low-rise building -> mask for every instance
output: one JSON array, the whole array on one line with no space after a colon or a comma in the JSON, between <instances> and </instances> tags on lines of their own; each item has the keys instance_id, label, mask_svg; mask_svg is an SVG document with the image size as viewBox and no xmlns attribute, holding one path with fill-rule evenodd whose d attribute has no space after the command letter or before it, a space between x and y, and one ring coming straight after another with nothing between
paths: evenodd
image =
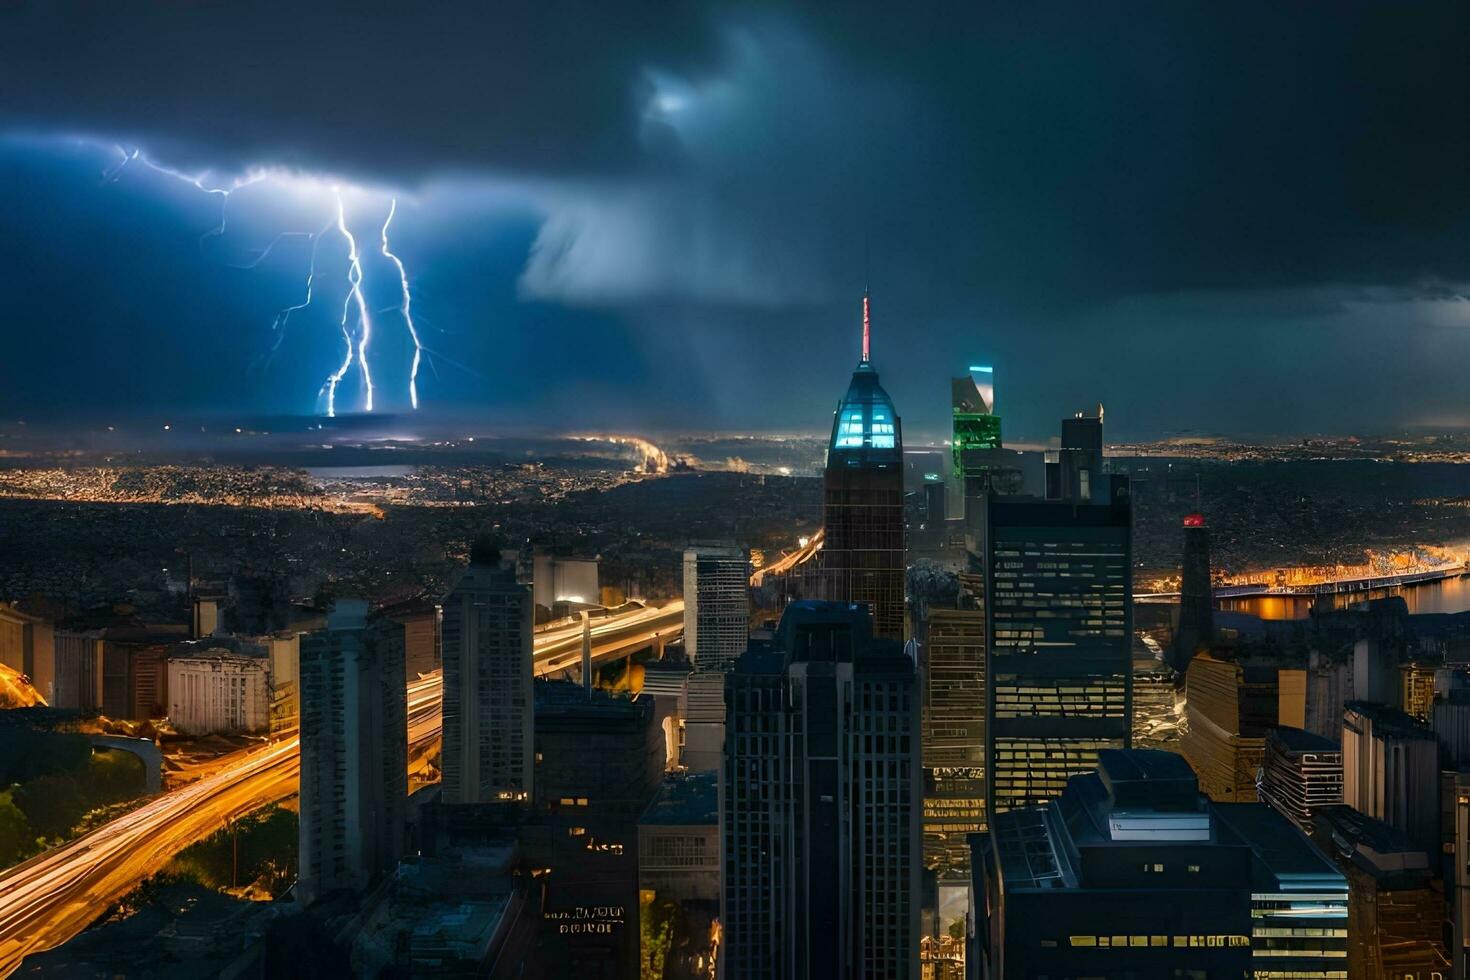
<instances>
[{"instance_id":1,"label":"low-rise building","mask_svg":"<svg viewBox=\"0 0 1470 980\"><path fill-rule=\"evenodd\" d=\"M1267 736L1258 794L1262 802L1267 803L1303 830L1311 832L1313 812L1319 807L1343 803L1343 776L1342 751L1335 741L1297 728L1278 727Z\"/></svg>"},{"instance_id":2,"label":"low-rise building","mask_svg":"<svg viewBox=\"0 0 1470 980\"><path fill-rule=\"evenodd\" d=\"M718 800L718 774L712 771L667 775L657 795L638 822L639 889L678 902L706 902L718 907L720 876L720 850Z\"/></svg>"},{"instance_id":3,"label":"low-rise building","mask_svg":"<svg viewBox=\"0 0 1470 980\"><path fill-rule=\"evenodd\" d=\"M168 662L169 719L179 731L193 735L218 734L247 734L267 731L270 720L269 661L264 658L237 654L225 649L211 649L195 655L171 658Z\"/></svg>"}]
</instances>

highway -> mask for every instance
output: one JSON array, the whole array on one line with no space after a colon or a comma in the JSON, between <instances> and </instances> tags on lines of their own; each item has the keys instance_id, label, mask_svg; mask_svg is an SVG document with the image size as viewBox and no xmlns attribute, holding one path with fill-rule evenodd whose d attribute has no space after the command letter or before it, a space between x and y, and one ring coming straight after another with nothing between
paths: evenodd
<instances>
[{"instance_id":1,"label":"highway","mask_svg":"<svg viewBox=\"0 0 1470 980\"><path fill-rule=\"evenodd\" d=\"M146 878L161 871L178 851L226 826L226 821L297 793L299 782L299 739L295 736L225 756L192 784L167 793L69 843L0 873L0 977L13 973L26 955L59 945L84 930L99 914ZM594 661L616 659L649 644L656 635L675 636L682 632L683 601L674 601L662 607L631 606L592 625ZM442 676L436 672L408 685L408 729L410 757L440 735ZM582 627L579 622L545 629L535 637L534 668L538 676L553 674L580 663Z\"/></svg>"}]
</instances>

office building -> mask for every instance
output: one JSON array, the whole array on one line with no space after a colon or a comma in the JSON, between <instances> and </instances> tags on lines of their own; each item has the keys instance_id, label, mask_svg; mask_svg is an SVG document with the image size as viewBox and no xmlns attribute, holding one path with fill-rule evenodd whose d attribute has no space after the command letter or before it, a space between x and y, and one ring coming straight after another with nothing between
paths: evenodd
<instances>
[{"instance_id":1,"label":"office building","mask_svg":"<svg viewBox=\"0 0 1470 980\"><path fill-rule=\"evenodd\" d=\"M1097 503L1108 503L1112 488L1105 472L1103 432L1103 409L1099 404L1096 416L1089 416L1080 411L1062 421L1061 445L1059 450L1047 453L1045 480L1047 499Z\"/></svg>"},{"instance_id":2,"label":"office building","mask_svg":"<svg viewBox=\"0 0 1470 980\"><path fill-rule=\"evenodd\" d=\"M1108 750L1101 753L1096 773L1074 777L1061 797L1045 805L998 813L988 834L976 835L968 975L995 978L1053 976L1161 977L1165 976L1343 978L1349 893L1343 874L1295 827L1261 804L1215 805L1202 796L1189 766L1177 755L1156 750Z\"/></svg>"},{"instance_id":3,"label":"office building","mask_svg":"<svg viewBox=\"0 0 1470 980\"><path fill-rule=\"evenodd\" d=\"M869 302L865 293L863 307L863 352L848 389L835 411L824 476L824 546L821 554L816 594L830 601L865 603L872 613L874 636L903 641L905 630L905 523L901 422L869 358Z\"/></svg>"},{"instance_id":4,"label":"office building","mask_svg":"<svg viewBox=\"0 0 1470 980\"><path fill-rule=\"evenodd\" d=\"M102 631L79 631L57 630L54 635L55 671L54 698L48 700L53 707L86 712L101 711L104 697L103 636Z\"/></svg>"},{"instance_id":5,"label":"office building","mask_svg":"<svg viewBox=\"0 0 1470 980\"><path fill-rule=\"evenodd\" d=\"M969 835L986 829L985 730L986 703L985 682L985 614L982 600L966 596L966 608L928 610L923 655L922 756L924 787L923 814L924 864L942 879L969 881Z\"/></svg>"},{"instance_id":6,"label":"office building","mask_svg":"<svg viewBox=\"0 0 1470 980\"><path fill-rule=\"evenodd\" d=\"M686 655L698 673L729 671L747 646L749 630L749 605L748 596L750 565L748 552L735 547L706 545L688 548L683 554L684 642Z\"/></svg>"},{"instance_id":7,"label":"office building","mask_svg":"<svg viewBox=\"0 0 1470 980\"><path fill-rule=\"evenodd\" d=\"M1264 758L1266 735L1277 725L1301 726L1305 703L1303 672L1282 668L1270 663L1242 662L1227 658L1228 650L1218 656L1203 652L1195 657L1186 676L1186 712L1189 727L1181 740L1182 753L1198 774L1201 789L1215 802L1255 802L1257 777Z\"/></svg>"},{"instance_id":8,"label":"office building","mask_svg":"<svg viewBox=\"0 0 1470 980\"><path fill-rule=\"evenodd\" d=\"M1379 820L1405 834L1414 845L1427 853L1434 853L1440 843L1439 746L1433 733L1399 710L1365 702L1349 702L1344 715L1342 733L1344 777L1344 802L1359 812Z\"/></svg>"},{"instance_id":9,"label":"office building","mask_svg":"<svg viewBox=\"0 0 1470 980\"><path fill-rule=\"evenodd\" d=\"M519 832L524 854L534 867L547 868L543 917L546 921L579 920L579 910L603 909L595 928L555 937L559 959L549 975L587 977L637 976L638 940L639 821L661 786L665 768L664 739L652 699L601 690L587 691L580 684L564 681L535 682L535 790L533 811Z\"/></svg>"},{"instance_id":10,"label":"office building","mask_svg":"<svg viewBox=\"0 0 1470 980\"><path fill-rule=\"evenodd\" d=\"M1249 976L1252 960L1252 855L1249 845L1222 825L1212 805L1200 795L1193 773L1179 756L1159 750L1104 750L1099 753L1095 772L1073 777L1057 800L993 814L989 833L974 837L971 946L966 961L972 977L1199 976Z\"/></svg>"},{"instance_id":11,"label":"office building","mask_svg":"<svg viewBox=\"0 0 1470 980\"><path fill-rule=\"evenodd\" d=\"M1178 625L1174 633L1171 662L1177 671L1186 673L1195 654L1210 647L1214 642L1213 599L1209 544L1209 530L1202 514L1194 513L1186 516L1183 521L1184 545Z\"/></svg>"},{"instance_id":12,"label":"office building","mask_svg":"<svg viewBox=\"0 0 1470 980\"><path fill-rule=\"evenodd\" d=\"M674 773L666 776L657 794L638 821L638 877L640 890L653 892L657 897L685 904L702 903L712 911L717 910L719 901L720 856L718 772Z\"/></svg>"},{"instance_id":13,"label":"office building","mask_svg":"<svg viewBox=\"0 0 1470 980\"><path fill-rule=\"evenodd\" d=\"M1147 647L1139 646L1134 648L1132 706L1133 715L1132 732L1133 748L1153 748L1180 751L1181 730L1184 717L1184 703L1177 686L1177 674L1169 665L1151 654Z\"/></svg>"},{"instance_id":14,"label":"office building","mask_svg":"<svg viewBox=\"0 0 1470 980\"><path fill-rule=\"evenodd\" d=\"M1268 804L1304 831L1310 833L1313 827L1313 815L1319 808L1343 804L1343 774L1342 751L1336 742L1299 728L1275 727L1266 736L1258 793L1261 802Z\"/></svg>"},{"instance_id":15,"label":"office building","mask_svg":"<svg viewBox=\"0 0 1470 980\"><path fill-rule=\"evenodd\" d=\"M338 600L329 613L326 629L306 633L301 640L301 794L298 899L305 907L335 890L361 891L391 872L403 852L406 817L407 779L407 697L403 679L403 632L400 624L369 616L365 600Z\"/></svg>"},{"instance_id":16,"label":"office building","mask_svg":"<svg viewBox=\"0 0 1470 980\"><path fill-rule=\"evenodd\" d=\"M1435 699L1435 668L1421 664L1409 663L1400 666L1400 695L1398 703L1406 713L1420 722L1427 724L1431 721L1433 707Z\"/></svg>"},{"instance_id":17,"label":"office building","mask_svg":"<svg viewBox=\"0 0 1470 980\"><path fill-rule=\"evenodd\" d=\"M442 603L443 710L442 799L447 804L482 804L529 801L532 789L533 749L532 633L533 617L531 590L517 582L513 567L501 565L499 549L481 543L472 552L470 563Z\"/></svg>"},{"instance_id":18,"label":"office building","mask_svg":"<svg viewBox=\"0 0 1470 980\"><path fill-rule=\"evenodd\" d=\"M1454 978L1470 976L1470 772L1442 772L1441 798L1443 802L1442 819L1442 872L1444 893L1449 910L1448 949Z\"/></svg>"},{"instance_id":19,"label":"office building","mask_svg":"<svg viewBox=\"0 0 1470 980\"><path fill-rule=\"evenodd\" d=\"M1041 804L1060 795L1070 777L1094 770L1100 750L1129 747L1131 736L1132 633L1131 514L1125 478L1116 477L1113 497L1106 503L990 497L986 511L987 633L989 648L987 675L987 778L991 815L1012 808Z\"/></svg>"},{"instance_id":20,"label":"office building","mask_svg":"<svg viewBox=\"0 0 1470 980\"><path fill-rule=\"evenodd\" d=\"M914 665L897 642L874 637L870 617L863 606L805 600L789 605L772 640L754 640L728 678L725 767L721 785L723 972L728 980L864 977L914 977L918 976L920 867L920 714Z\"/></svg>"},{"instance_id":21,"label":"office building","mask_svg":"<svg viewBox=\"0 0 1470 980\"><path fill-rule=\"evenodd\" d=\"M264 651L269 664L270 700L270 730L273 735L293 730L298 725L300 705L300 632L282 632L261 638L259 642Z\"/></svg>"},{"instance_id":22,"label":"office building","mask_svg":"<svg viewBox=\"0 0 1470 980\"><path fill-rule=\"evenodd\" d=\"M169 720L180 732L193 735L218 734L250 734L266 731L269 726L270 689L268 659L238 654L226 649L209 649L194 655L172 657L168 662Z\"/></svg>"},{"instance_id":23,"label":"office building","mask_svg":"<svg viewBox=\"0 0 1470 980\"><path fill-rule=\"evenodd\" d=\"M440 642L440 611L437 603L424 596L419 596L382 608L379 613L403 625L405 634L405 661L406 681L410 682L441 667L442 661Z\"/></svg>"},{"instance_id":24,"label":"office building","mask_svg":"<svg viewBox=\"0 0 1470 980\"><path fill-rule=\"evenodd\" d=\"M683 742L680 755L680 763L691 771L719 771L722 762L725 731L725 712L724 693L727 676L723 673L692 673L686 676L680 706L680 714L683 721Z\"/></svg>"},{"instance_id":25,"label":"office building","mask_svg":"<svg viewBox=\"0 0 1470 980\"><path fill-rule=\"evenodd\" d=\"M1348 952L1345 976L1353 978L1414 978L1449 977L1449 960L1443 941L1445 897L1435 883L1430 856L1397 829L1346 806L1320 808L1313 817L1317 830L1314 839L1326 850L1347 877L1349 889Z\"/></svg>"},{"instance_id":26,"label":"office building","mask_svg":"<svg viewBox=\"0 0 1470 980\"><path fill-rule=\"evenodd\" d=\"M1349 943L1350 891L1346 876L1306 833L1270 807L1261 804L1230 803L1213 805L1222 825L1250 846L1253 856L1251 898L1253 979L1258 980L1345 980L1349 975L1346 969Z\"/></svg>"},{"instance_id":27,"label":"office building","mask_svg":"<svg viewBox=\"0 0 1470 980\"><path fill-rule=\"evenodd\" d=\"M1443 747L1449 763L1456 769L1470 769L1470 688L1450 688L1444 697L1433 704L1431 716L1431 728Z\"/></svg>"},{"instance_id":28,"label":"office building","mask_svg":"<svg viewBox=\"0 0 1470 980\"><path fill-rule=\"evenodd\" d=\"M597 605L601 597L599 578L600 561L595 558L580 558L554 555L538 549L533 555L531 577L534 602L550 611L560 605Z\"/></svg>"},{"instance_id":29,"label":"office building","mask_svg":"<svg viewBox=\"0 0 1470 980\"><path fill-rule=\"evenodd\" d=\"M187 628L144 627L112 627L103 631L103 713L110 718L143 721L166 716L168 710L167 681L168 651L173 644L187 638Z\"/></svg>"}]
</instances>

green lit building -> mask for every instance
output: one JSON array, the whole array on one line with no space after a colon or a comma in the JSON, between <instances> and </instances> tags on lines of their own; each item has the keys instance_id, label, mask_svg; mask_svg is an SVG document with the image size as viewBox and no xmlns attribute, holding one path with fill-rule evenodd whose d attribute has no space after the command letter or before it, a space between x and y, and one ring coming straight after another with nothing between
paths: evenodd
<instances>
[{"instance_id":1,"label":"green lit building","mask_svg":"<svg viewBox=\"0 0 1470 980\"><path fill-rule=\"evenodd\" d=\"M1002 447L1001 418L994 413L994 392L993 367L971 366L966 376L952 378L952 452L955 477L965 478L976 464L973 460L967 466L966 451L998 449Z\"/></svg>"}]
</instances>

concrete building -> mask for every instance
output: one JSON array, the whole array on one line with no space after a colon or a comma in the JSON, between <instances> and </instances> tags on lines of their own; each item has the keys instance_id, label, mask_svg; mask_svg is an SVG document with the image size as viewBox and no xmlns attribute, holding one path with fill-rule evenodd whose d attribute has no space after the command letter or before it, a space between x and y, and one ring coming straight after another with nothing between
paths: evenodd
<instances>
[{"instance_id":1,"label":"concrete building","mask_svg":"<svg viewBox=\"0 0 1470 980\"><path fill-rule=\"evenodd\" d=\"M1364 702L1350 702L1345 711L1342 733L1344 780L1344 803L1361 813L1380 820L1406 835L1412 843L1426 853L1434 853L1440 844L1439 746L1433 732L1398 710Z\"/></svg>"},{"instance_id":2,"label":"concrete building","mask_svg":"<svg viewBox=\"0 0 1470 980\"><path fill-rule=\"evenodd\" d=\"M32 686L48 704L54 704L57 692L55 681L54 629L50 621L23 613L12 606L0 603L0 663L29 678Z\"/></svg>"},{"instance_id":3,"label":"concrete building","mask_svg":"<svg viewBox=\"0 0 1470 980\"><path fill-rule=\"evenodd\" d=\"M914 664L896 641L875 638L868 613L862 605L803 600L788 606L772 641L754 641L730 675L726 689L727 733L720 808L724 872L720 915L725 941L721 957L725 978L918 977L921 850L920 698Z\"/></svg>"},{"instance_id":4,"label":"concrete building","mask_svg":"<svg viewBox=\"0 0 1470 980\"><path fill-rule=\"evenodd\" d=\"M749 590L750 561L747 551L735 547L706 545L688 548L683 555L684 630L683 637L686 654L696 672L728 672L747 646L749 631Z\"/></svg>"},{"instance_id":5,"label":"concrete building","mask_svg":"<svg viewBox=\"0 0 1470 980\"><path fill-rule=\"evenodd\" d=\"M301 790L298 898L303 907L336 890L361 891L391 872L404 850L407 798L407 697L403 679L403 633L401 625L369 616L365 600L338 600L331 610L326 629L305 634L301 641Z\"/></svg>"},{"instance_id":6,"label":"concrete building","mask_svg":"<svg viewBox=\"0 0 1470 980\"><path fill-rule=\"evenodd\" d=\"M814 594L830 601L866 604L871 611L874 636L901 641L905 639L905 558L906 538L901 421L869 358L869 302L865 293L863 305L863 352L848 389L835 410L824 473L823 550L811 575L816 575Z\"/></svg>"},{"instance_id":7,"label":"concrete building","mask_svg":"<svg viewBox=\"0 0 1470 980\"><path fill-rule=\"evenodd\" d=\"M1276 727L1267 735L1258 793L1260 800L1275 809L1305 832L1311 833L1313 826L1313 815L1318 808L1343 804L1343 775L1342 752L1337 743L1299 728Z\"/></svg>"},{"instance_id":8,"label":"concrete building","mask_svg":"<svg viewBox=\"0 0 1470 980\"><path fill-rule=\"evenodd\" d=\"M101 631L84 632L57 630L54 635L55 667L54 699L48 699L53 707L89 713L102 710L104 696L103 635Z\"/></svg>"},{"instance_id":9,"label":"concrete building","mask_svg":"<svg viewBox=\"0 0 1470 980\"><path fill-rule=\"evenodd\" d=\"M1442 745L1449 762L1455 769L1470 769L1470 688L1454 688L1445 692L1445 697L1433 703L1430 726Z\"/></svg>"},{"instance_id":10,"label":"concrete building","mask_svg":"<svg viewBox=\"0 0 1470 980\"><path fill-rule=\"evenodd\" d=\"M705 903L717 909L720 895L720 856L718 774L713 772L666 775L657 795L638 821L639 889L681 903Z\"/></svg>"},{"instance_id":11,"label":"concrete building","mask_svg":"<svg viewBox=\"0 0 1470 980\"><path fill-rule=\"evenodd\" d=\"M270 704L269 661L261 657L243 656L221 648L190 656L171 658L168 663L169 720L179 731L193 735L218 734L251 734L265 731L269 728Z\"/></svg>"},{"instance_id":12,"label":"concrete building","mask_svg":"<svg viewBox=\"0 0 1470 980\"><path fill-rule=\"evenodd\" d=\"M187 628L146 627L114 627L103 630L103 682L104 694L103 713L111 718L139 721L165 717L168 711L167 680L168 653L173 644L187 638Z\"/></svg>"},{"instance_id":13,"label":"concrete building","mask_svg":"<svg viewBox=\"0 0 1470 980\"><path fill-rule=\"evenodd\" d=\"M469 566L443 601L443 801L448 805L528 802L531 796L534 766L532 669L533 617L531 590L516 581L514 568L501 565L499 553L492 548L476 548Z\"/></svg>"},{"instance_id":14,"label":"concrete building","mask_svg":"<svg viewBox=\"0 0 1470 980\"><path fill-rule=\"evenodd\" d=\"M379 613L403 625L405 634L405 661L406 681L411 681L440 668L442 659L441 648L441 613L438 605L426 597L421 596L382 608Z\"/></svg>"},{"instance_id":15,"label":"concrete building","mask_svg":"<svg viewBox=\"0 0 1470 980\"><path fill-rule=\"evenodd\" d=\"M1114 495L1105 503L990 497L985 536L987 551L987 781L991 816L1014 807L1037 805L1059 796L1071 777L1094 771L1100 750L1129 747L1132 733L1132 619L1131 510L1124 477L1110 480Z\"/></svg>"},{"instance_id":16,"label":"concrete building","mask_svg":"<svg viewBox=\"0 0 1470 980\"><path fill-rule=\"evenodd\" d=\"M599 560L558 556L537 550L532 559L532 575L533 597L535 604L551 610L558 604L597 605L601 597L599 582Z\"/></svg>"},{"instance_id":17,"label":"concrete building","mask_svg":"<svg viewBox=\"0 0 1470 980\"><path fill-rule=\"evenodd\" d=\"M1420 849L1400 831L1346 806L1320 808L1314 816L1317 840L1347 876L1350 891L1346 972L1348 978L1415 978L1448 977L1450 964L1442 939L1445 916L1445 897L1435 884L1429 854Z\"/></svg>"},{"instance_id":18,"label":"concrete building","mask_svg":"<svg viewBox=\"0 0 1470 980\"><path fill-rule=\"evenodd\" d=\"M1269 730L1279 725L1301 726L1304 712L1304 673L1267 663L1243 662L1203 653L1196 656L1186 676L1187 733L1181 739L1182 753L1199 775L1200 788L1215 802L1254 802L1257 797L1257 776L1265 757L1265 741Z\"/></svg>"},{"instance_id":19,"label":"concrete building","mask_svg":"<svg viewBox=\"0 0 1470 980\"><path fill-rule=\"evenodd\" d=\"M269 664L270 694L270 730L273 735L294 729L299 722L300 702L300 632L283 632L262 638L257 642L264 651Z\"/></svg>"},{"instance_id":20,"label":"concrete building","mask_svg":"<svg viewBox=\"0 0 1470 980\"><path fill-rule=\"evenodd\" d=\"M680 758L681 764L692 771L719 771L721 764L725 734L725 714L724 693L727 675L718 672L689 674L686 678L680 708L684 731L684 739Z\"/></svg>"}]
</instances>

